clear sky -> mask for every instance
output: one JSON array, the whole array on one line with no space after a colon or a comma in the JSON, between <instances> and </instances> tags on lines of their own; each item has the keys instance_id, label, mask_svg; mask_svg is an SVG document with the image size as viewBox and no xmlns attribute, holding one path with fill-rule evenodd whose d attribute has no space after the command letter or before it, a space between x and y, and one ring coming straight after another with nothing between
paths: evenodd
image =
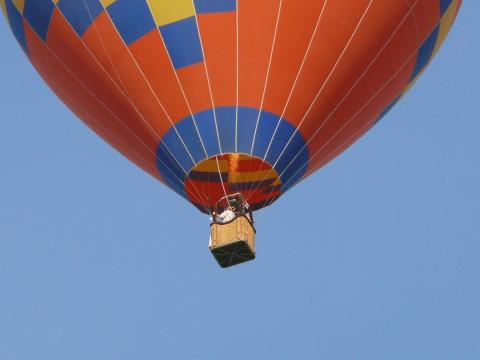
<instances>
[{"instance_id":1,"label":"clear sky","mask_svg":"<svg viewBox=\"0 0 480 360\"><path fill-rule=\"evenodd\" d=\"M260 217L257 226L257 261L222 271L208 252L208 219L182 199L124 159L75 118L47 88L25 58L3 20L0 24L0 260L0 360L262 359L366 359L371 360L480 359L480 141L480 83L479 0L466 0L457 22L444 47L417 85L382 122L339 158L295 188Z\"/></svg>"}]
</instances>

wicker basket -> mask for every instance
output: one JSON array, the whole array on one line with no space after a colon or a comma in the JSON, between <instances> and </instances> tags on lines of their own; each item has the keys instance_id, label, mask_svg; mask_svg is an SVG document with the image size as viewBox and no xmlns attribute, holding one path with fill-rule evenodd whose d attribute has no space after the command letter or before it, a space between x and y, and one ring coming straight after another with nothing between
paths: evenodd
<instances>
[{"instance_id":1,"label":"wicker basket","mask_svg":"<svg viewBox=\"0 0 480 360\"><path fill-rule=\"evenodd\" d=\"M221 267L225 268L255 259L255 230L250 220L245 216L239 216L227 223L221 224L215 223L211 225L211 230L210 249L213 255Z\"/></svg>"}]
</instances>

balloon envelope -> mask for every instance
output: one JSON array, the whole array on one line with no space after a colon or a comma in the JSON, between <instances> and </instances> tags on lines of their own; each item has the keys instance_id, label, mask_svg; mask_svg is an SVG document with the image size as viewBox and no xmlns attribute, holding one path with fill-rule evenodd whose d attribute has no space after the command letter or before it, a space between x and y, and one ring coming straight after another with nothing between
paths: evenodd
<instances>
[{"instance_id":1,"label":"balloon envelope","mask_svg":"<svg viewBox=\"0 0 480 360\"><path fill-rule=\"evenodd\" d=\"M91 128L125 156L205 212L210 211L215 202L226 193L242 192L255 210L267 206L302 179L310 175L351 145L390 110L421 74L438 50L451 27L461 4L459 0L147 0L0 0L0 4L15 36L37 71L68 107Z\"/></svg>"}]
</instances>

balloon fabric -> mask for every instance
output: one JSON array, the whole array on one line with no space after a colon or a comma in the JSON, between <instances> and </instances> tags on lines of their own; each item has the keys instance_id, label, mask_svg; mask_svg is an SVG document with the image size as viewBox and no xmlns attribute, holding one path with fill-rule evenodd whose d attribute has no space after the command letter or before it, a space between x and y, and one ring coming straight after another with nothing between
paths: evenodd
<instances>
[{"instance_id":1,"label":"balloon fabric","mask_svg":"<svg viewBox=\"0 0 480 360\"><path fill-rule=\"evenodd\" d=\"M0 0L0 5L15 37L37 71L63 102L94 131L129 159L204 212L210 213L216 201L224 195L241 192L254 210L268 206L289 189L339 155L373 126L391 109L420 76L439 49L453 24L461 4L460 0L120 0Z\"/></svg>"}]
</instances>

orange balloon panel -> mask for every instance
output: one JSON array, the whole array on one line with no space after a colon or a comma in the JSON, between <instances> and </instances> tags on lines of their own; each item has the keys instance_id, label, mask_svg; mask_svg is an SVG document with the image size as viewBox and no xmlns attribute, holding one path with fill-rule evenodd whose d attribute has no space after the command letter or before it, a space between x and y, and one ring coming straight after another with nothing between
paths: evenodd
<instances>
[{"instance_id":1,"label":"orange balloon panel","mask_svg":"<svg viewBox=\"0 0 480 360\"><path fill-rule=\"evenodd\" d=\"M421 74L438 50L452 26L461 4L460 0L120 0L0 0L1 5L14 35L34 66L51 88L77 116L125 156L191 202L202 211L209 212L217 200L227 193L242 192L254 210L268 206L287 190L345 150L390 110Z\"/></svg>"}]
</instances>

